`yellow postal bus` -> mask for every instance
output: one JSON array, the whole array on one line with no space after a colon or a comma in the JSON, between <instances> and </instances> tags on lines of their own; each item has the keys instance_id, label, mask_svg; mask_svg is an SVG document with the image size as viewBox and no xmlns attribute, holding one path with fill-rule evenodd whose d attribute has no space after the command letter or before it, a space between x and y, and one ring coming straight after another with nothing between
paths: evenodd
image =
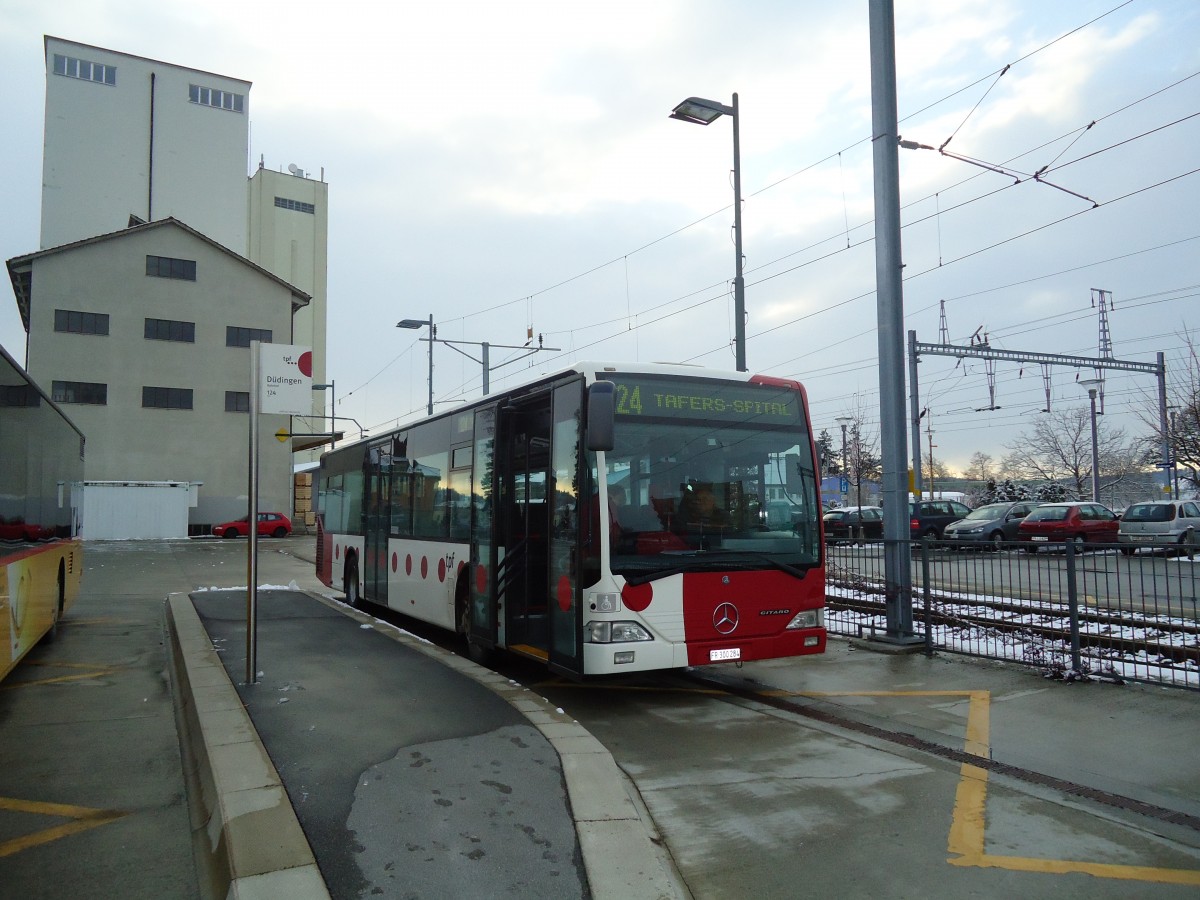
<instances>
[{"instance_id":1,"label":"yellow postal bus","mask_svg":"<svg viewBox=\"0 0 1200 900\"><path fill-rule=\"evenodd\" d=\"M5 677L40 639L54 632L61 617L78 594L82 567L78 517L71 503L72 489L83 481L84 435L0 346L0 678Z\"/></svg>"}]
</instances>

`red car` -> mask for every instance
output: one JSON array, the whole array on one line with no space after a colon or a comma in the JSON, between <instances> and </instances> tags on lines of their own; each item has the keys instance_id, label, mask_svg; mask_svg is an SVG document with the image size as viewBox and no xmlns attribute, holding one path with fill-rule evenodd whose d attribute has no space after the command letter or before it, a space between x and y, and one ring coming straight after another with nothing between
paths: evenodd
<instances>
[{"instance_id":1,"label":"red car","mask_svg":"<svg viewBox=\"0 0 1200 900\"><path fill-rule=\"evenodd\" d=\"M1111 510L1099 503L1075 501L1042 504L1033 509L1020 524L1016 537L1026 552L1036 552L1039 545L1062 545L1068 542L1074 543L1076 549L1082 549L1085 544L1116 544L1118 540L1119 519Z\"/></svg>"},{"instance_id":2,"label":"red car","mask_svg":"<svg viewBox=\"0 0 1200 900\"><path fill-rule=\"evenodd\" d=\"M288 516L277 512L258 512L258 535L282 538L292 533L292 524ZM248 522L248 517L244 516L239 519L213 526L212 531L213 536L228 538L248 537L249 533Z\"/></svg>"}]
</instances>

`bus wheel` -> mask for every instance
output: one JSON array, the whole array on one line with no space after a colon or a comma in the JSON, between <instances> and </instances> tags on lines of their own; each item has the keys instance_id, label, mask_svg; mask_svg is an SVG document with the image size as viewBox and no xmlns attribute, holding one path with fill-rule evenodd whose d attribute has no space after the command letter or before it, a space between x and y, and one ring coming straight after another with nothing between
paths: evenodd
<instances>
[{"instance_id":1,"label":"bus wheel","mask_svg":"<svg viewBox=\"0 0 1200 900\"><path fill-rule=\"evenodd\" d=\"M56 639L60 620L65 606L65 571L64 564L60 561L57 580L57 594L52 613L52 621L49 629L42 640L47 643L52 642Z\"/></svg>"},{"instance_id":2,"label":"bus wheel","mask_svg":"<svg viewBox=\"0 0 1200 900\"><path fill-rule=\"evenodd\" d=\"M473 623L473 610L469 596L468 583L465 577L460 577L456 587L456 620L459 624L459 629L465 639L468 659L477 664L486 667L490 666L494 657L494 651L476 642L471 635Z\"/></svg>"},{"instance_id":3,"label":"bus wheel","mask_svg":"<svg viewBox=\"0 0 1200 900\"><path fill-rule=\"evenodd\" d=\"M490 667L494 658L494 651L490 648L484 646L476 642L468 636L467 645L468 656L471 661L483 667Z\"/></svg>"},{"instance_id":4,"label":"bus wheel","mask_svg":"<svg viewBox=\"0 0 1200 900\"><path fill-rule=\"evenodd\" d=\"M354 608L359 608L361 603L358 574L357 558L352 556L346 563L345 570L343 588L346 604Z\"/></svg>"}]
</instances>

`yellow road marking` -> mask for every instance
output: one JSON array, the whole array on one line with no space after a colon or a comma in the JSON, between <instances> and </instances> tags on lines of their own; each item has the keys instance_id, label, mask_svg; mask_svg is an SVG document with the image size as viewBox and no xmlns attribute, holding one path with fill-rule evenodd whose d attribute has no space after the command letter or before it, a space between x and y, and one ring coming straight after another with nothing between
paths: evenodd
<instances>
[{"instance_id":1,"label":"yellow road marking","mask_svg":"<svg viewBox=\"0 0 1200 900\"><path fill-rule=\"evenodd\" d=\"M123 667L92 664L24 660L21 667L35 667L77 669L82 670L79 674L65 675L22 681L11 681L0 685L0 691L11 690L27 687L84 680L110 675L119 671Z\"/></svg>"},{"instance_id":2,"label":"yellow road marking","mask_svg":"<svg viewBox=\"0 0 1200 900\"><path fill-rule=\"evenodd\" d=\"M1095 877L1169 884L1200 885L1200 870L1177 869L1064 860L988 855L985 848L988 771L976 765L963 762L960 772L947 848L954 856L947 859L948 864L963 867L993 868L1049 874L1088 874ZM781 697L791 696L813 698L864 697L967 697L969 701L964 747L965 752L983 759L990 759L990 691L970 690L928 691L844 691L822 692L775 690L758 691L762 696ZM724 694L720 689L690 690L629 686L605 686L613 689L706 694ZM565 681L555 687L583 686Z\"/></svg>"},{"instance_id":3,"label":"yellow road marking","mask_svg":"<svg viewBox=\"0 0 1200 900\"><path fill-rule=\"evenodd\" d=\"M127 816L128 812L83 807L63 804L29 801L12 798L0 797L0 810L72 819L72 821L8 840L0 843L0 858L43 844L97 827Z\"/></svg>"},{"instance_id":4,"label":"yellow road marking","mask_svg":"<svg viewBox=\"0 0 1200 900\"><path fill-rule=\"evenodd\" d=\"M963 867L993 868L1048 874L1088 874L1095 877L1168 884L1200 885L1200 870L1178 869L1065 860L988 855L985 848L986 808L988 773L986 769L964 762L961 767L947 849L956 856L947 859L948 864ZM964 745L965 752L983 759L990 759L990 691L864 691L860 692L794 692L796 696L813 697L957 697L968 696L970 700ZM790 692L771 692L781 696Z\"/></svg>"}]
</instances>

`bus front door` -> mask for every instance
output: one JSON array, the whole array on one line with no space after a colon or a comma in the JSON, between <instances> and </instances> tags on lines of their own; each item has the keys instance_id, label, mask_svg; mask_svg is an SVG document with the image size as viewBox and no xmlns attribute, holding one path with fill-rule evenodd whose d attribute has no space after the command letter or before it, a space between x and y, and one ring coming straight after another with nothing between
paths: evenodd
<instances>
[{"instance_id":1,"label":"bus front door","mask_svg":"<svg viewBox=\"0 0 1200 900\"><path fill-rule=\"evenodd\" d=\"M498 608L503 611L504 643L512 651L546 661L548 657L549 635L547 576L548 527L550 519L547 492L550 434L550 394L541 393L514 402L502 410L499 433L501 437L499 520L497 524L498 561L495 582Z\"/></svg>"},{"instance_id":2,"label":"bus front door","mask_svg":"<svg viewBox=\"0 0 1200 900\"><path fill-rule=\"evenodd\" d=\"M578 378L554 387L551 408L550 457L546 492L551 516L546 552L547 565L545 575L548 589L549 629L548 662L554 671L570 676L583 676L583 613L580 572L582 562L580 518L590 494L581 433L581 414L583 399L583 378Z\"/></svg>"}]
</instances>

